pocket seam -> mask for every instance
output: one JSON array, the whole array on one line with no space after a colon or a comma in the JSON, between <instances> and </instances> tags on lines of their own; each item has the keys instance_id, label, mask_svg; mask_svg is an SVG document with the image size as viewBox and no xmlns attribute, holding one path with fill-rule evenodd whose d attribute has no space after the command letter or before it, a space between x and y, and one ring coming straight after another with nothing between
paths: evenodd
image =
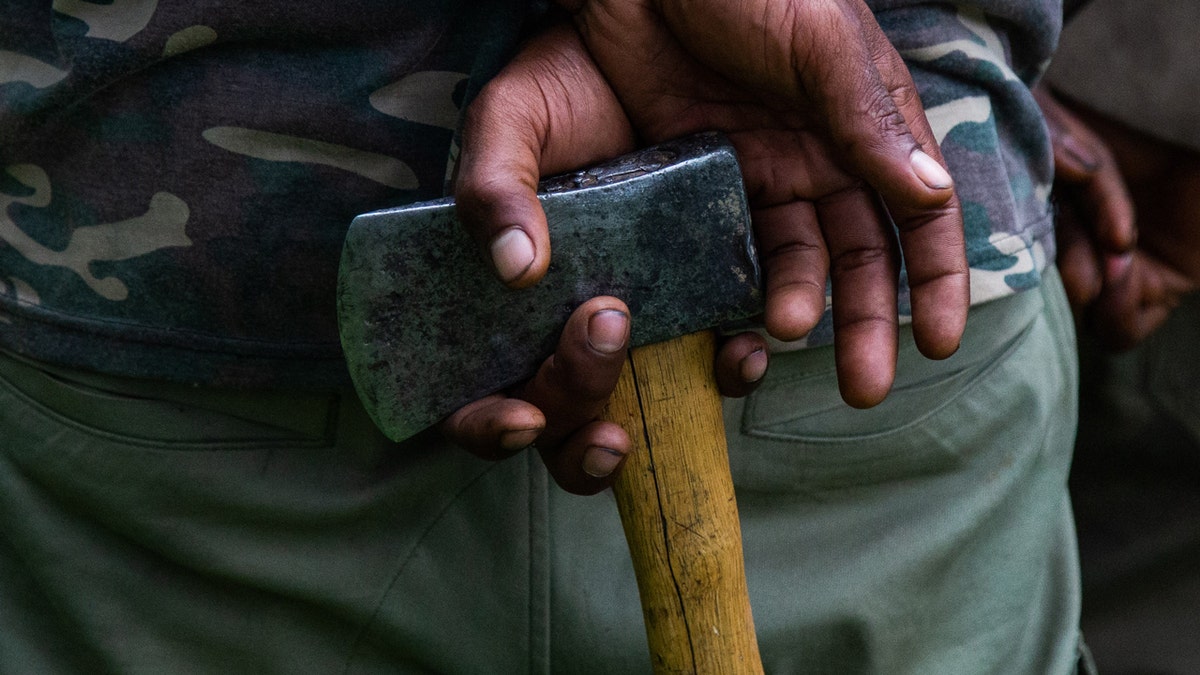
<instances>
[{"instance_id":1,"label":"pocket seam","mask_svg":"<svg viewBox=\"0 0 1200 675\"><path fill-rule=\"evenodd\" d=\"M320 438L242 438L205 441L195 440L155 439L131 435L97 427L70 416L47 404L28 392L0 372L0 386L40 415L54 422L86 436L108 440L143 449L166 452L183 451L247 451L287 448L301 448L310 449L330 446L335 436L338 412L335 400L331 400L326 409L325 431ZM120 393L97 390L108 396L127 399L131 405L140 402L167 402ZM75 383L65 384L62 379L49 372L38 370L60 386L80 386ZM18 362L18 366L33 367ZM180 407L190 407L178 402Z\"/></svg>"},{"instance_id":2,"label":"pocket seam","mask_svg":"<svg viewBox=\"0 0 1200 675\"><path fill-rule=\"evenodd\" d=\"M958 390L956 395L944 399L921 415L898 426L869 433L840 436L814 436L784 433L753 425L748 422L751 406L747 406L742 415L742 433L749 437L762 440L778 442L799 442L811 445L834 446L880 440L911 429L939 413L971 389L1008 359L1010 355L1028 340L1033 331L1035 322L1031 322L1007 345L1003 351L988 362ZM963 368L953 374L947 381L971 372L969 368ZM861 461L874 461L874 458ZM855 463L851 459L848 464Z\"/></svg>"}]
</instances>

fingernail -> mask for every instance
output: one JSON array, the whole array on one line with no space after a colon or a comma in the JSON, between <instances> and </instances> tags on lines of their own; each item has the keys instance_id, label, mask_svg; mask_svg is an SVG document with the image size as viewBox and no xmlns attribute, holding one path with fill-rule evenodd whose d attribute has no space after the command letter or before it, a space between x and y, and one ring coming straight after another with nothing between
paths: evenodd
<instances>
[{"instance_id":1,"label":"fingernail","mask_svg":"<svg viewBox=\"0 0 1200 675\"><path fill-rule=\"evenodd\" d=\"M1099 160L1072 135L1067 134L1059 137L1058 141L1064 152L1068 155L1086 171L1090 172L1095 170L1099 164Z\"/></svg>"},{"instance_id":2,"label":"fingernail","mask_svg":"<svg viewBox=\"0 0 1200 675\"><path fill-rule=\"evenodd\" d=\"M623 455L615 450L602 447L594 446L588 448L584 454L582 465L583 471L594 478L603 478L613 473L623 458Z\"/></svg>"},{"instance_id":3,"label":"fingernail","mask_svg":"<svg viewBox=\"0 0 1200 675\"><path fill-rule=\"evenodd\" d=\"M499 438L500 447L504 450L509 451L515 451L523 449L533 443L541 433L542 428L535 428L533 429L523 429L509 430L502 433Z\"/></svg>"},{"instance_id":4,"label":"fingernail","mask_svg":"<svg viewBox=\"0 0 1200 675\"><path fill-rule=\"evenodd\" d=\"M768 357L765 351L761 349L757 349L742 359L739 367L742 380L746 383L752 383L757 382L765 376L768 364Z\"/></svg>"},{"instance_id":5,"label":"fingernail","mask_svg":"<svg viewBox=\"0 0 1200 675\"><path fill-rule=\"evenodd\" d=\"M910 158L911 165L914 172L925 185L932 189L946 189L952 187L953 183L949 173L935 160L924 152L918 149L913 152Z\"/></svg>"},{"instance_id":6,"label":"fingernail","mask_svg":"<svg viewBox=\"0 0 1200 675\"><path fill-rule=\"evenodd\" d=\"M613 354L625 348L628 332L629 317L623 312L611 309L598 311L589 319L588 328L588 341L592 348L604 354Z\"/></svg>"},{"instance_id":7,"label":"fingernail","mask_svg":"<svg viewBox=\"0 0 1200 675\"><path fill-rule=\"evenodd\" d=\"M1133 256L1131 252L1118 255L1112 255L1106 256L1105 265L1105 279L1108 281L1114 281L1119 279L1127 273L1132 264Z\"/></svg>"},{"instance_id":8,"label":"fingernail","mask_svg":"<svg viewBox=\"0 0 1200 675\"><path fill-rule=\"evenodd\" d=\"M524 274L534 262L535 252L534 245L530 237L520 227L510 227L495 238L491 243L490 252L497 274L503 282L508 283L514 281Z\"/></svg>"}]
</instances>

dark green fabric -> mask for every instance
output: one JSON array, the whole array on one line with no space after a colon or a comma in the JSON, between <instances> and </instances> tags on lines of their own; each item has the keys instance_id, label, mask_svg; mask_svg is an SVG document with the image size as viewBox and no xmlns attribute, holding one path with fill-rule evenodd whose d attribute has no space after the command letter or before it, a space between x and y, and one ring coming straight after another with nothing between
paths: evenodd
<instances>
[{"instance_id":1,"label":"dark green fabric","mask_svg":"<svg viewBox=\"0 0 1200 675\"><path fill-rule=\"evenodd\" d=\"M611 498L574 498L553 489L532 454L495 465L473 459L426 433L397 448L381 440L347 391L333 320L333 278L343 230L356 213L442 193L462 101L502 62L526 17L526 2L363 2L347 3L161 3L23 2L0 19L0 346L23 355L0 359L0 672L600 672L636 672L647 666L636 594ZM1070 328L1059 287L1038 280L1051 259L1048 144L1027 87L1056 41L1058 4L1051 0L985 0L956 4L879 0L871 4L911 67L964 201L975 310L963 350L946 363L918 359L906 334L897 391L885 406L862 413L837 403L830 348L777 355L766 387L728 418L746 534L751 589L766 662L773 670L854 673L1068 672L1077 638L1073 551L1063 481L1074 418ZM829 343L827 320L809 344ZM328 392L302 395L298 383Z\"/></svg>"},{"instance_id":2,"label":"dark green fabric","mask_svg":"<svg viewBox=\"0 0 1200 675\"><path fill-rule=\"evenodd\" d=\"M241 673L352 672L523 673L631 673L649 670L632 569L611 495L576 498L554 488L534 452L490 465L425 434L397 447L379 437L352 396L204 390L48 369L4 355L0 363L0 529L0 672ZM1043 288L975 308L961 351L942 363L922 359L905 331L896 390L882 407L860 412L837 402L831 348L778 355L763 387L744 404L730 401L726 413L756 624L769 673L952 675L1073 672L1078 640L1078 579L1065 481L1074 426L1076 377L1070 316L1054 276Z\"/></svg>"}]
</instances>

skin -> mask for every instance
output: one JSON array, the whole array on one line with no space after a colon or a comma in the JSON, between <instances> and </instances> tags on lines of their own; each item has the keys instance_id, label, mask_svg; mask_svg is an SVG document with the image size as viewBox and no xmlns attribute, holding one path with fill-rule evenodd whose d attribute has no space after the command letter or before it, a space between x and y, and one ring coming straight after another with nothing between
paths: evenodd
<instances>
[{"instance_id":1,"label":"skin","mask_svg":"<svg viewBox=\"0 0 1200 675\"><path fill-rule=\"evenodd\" d=\"M810 332L824 311L826 273L832 273L839 375L843 397L851 406L868 407L881 401L890 388L895 369L897 247L881 203L898 226L913 292L914 326L918 347L931 358L945 358L956 349L965 323L969 294L960 208L908 71L864 3L858 0L806 0L678 1L592 0L570 3L575 24L643 141L654 142L707 129L723 130L738 149L767 277L766 328L777 339L797 339Z\"/></svg>"},{"instance_id":2,"label":"skin","mask_svg":"<svg viewBox=\"0 0 1200 675\"><path fill-rule=\"evenodd\" d=\"M456 182L460 219L477 230L495 223L517 223L496 229L499 235L532 219L542 224L535 234L539 246L549 246L548 230L535 191L539 177L599 161L635 149L636 141L624 111L569 25L558 26L529 44L480 95L469 112ZM486 397L459 410L442 424L443 431L453 442L486 459L503 459L535 442L553 478L568 492L591 495L610 486L631 446L628 436L617 424L598 420L626 360L629 336L628 308L617 298L599 297L577 308L567 323L555 353L547 359L535 377L513 391ZM726 339L717 355L716 372L719 390L726 396L745 396L762 380L768 366L765 340L755 332ZM625 321L618 340L601 334L619 321Z\"/></svg>"},{"instance_id":3,"label":"skin","mask_svg":"<svg viewBox=\"0 0 1200 675\"><path fill-rule=\"evenodd\" d=\"M898 333L896 307L899 250L908 262L916 343L925 356L944 359L956 350L965 325L969 292L960 207L907 70L862 1L850 0L775 2L592 1L566 3L574 27L559 26L536 39L482 92L469 111L456 189L462 221L495 260L498 277L516 289L540 280L551 258L550 236L534 191L540 175L577 167L644 145L704 130L723 130L735 145L742 165L767 282L766 330L783 340L800 339L814 327L825 307L825 278L833 278L836 359L842 396L851 406L870 407L886 397L894 377ZM560 486L588 494L607 487L615 473L597 481L580 478L583 452L627 452L628 440L593 419L602 406L549 411L554 401L576 399L575 390L604 391L614 366L586 350L578 353L577 381L536 379L514 395L529 404L527 408L508 396L491 397L450 418L443 427L450 438L485 455L511 454L519 440L534 436ZM751 335L729 341L718 356L718 379L724 394L746 394L765 370L766 354L761 338ZM552 361L566 357L571 345L562 343Z\"/></svg>"},{"instance_id":4,"label":"skin","mask_svg":"<svg viewBox=\"0 0 1200 675\"><path fill-rule=\"evenodd\" d=\"M1045 89L1034 92L1047 120L1055 150L1056 179L1055 190L1059 206L1058 239L1060 268L1069 299L1083 329L1093 332L1109 349L1122 350L1136 346L1166 320L1185 295L1200 287L1200 176L1200 153L1157 140L1082 106L1062 99Z\"/></svg>"}]
</instances>

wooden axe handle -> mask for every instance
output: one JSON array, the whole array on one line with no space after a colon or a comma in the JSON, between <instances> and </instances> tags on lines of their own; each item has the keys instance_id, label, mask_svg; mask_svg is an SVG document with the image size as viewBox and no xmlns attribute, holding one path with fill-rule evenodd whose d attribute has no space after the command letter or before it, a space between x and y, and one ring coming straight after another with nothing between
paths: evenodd
<instances>
[{"instance_id":1,"label":"wooden axe handle","mask_svg":"<svg viewBox=\"0 0 1200 675\"><path fill-rule=\"evenodd\" d=\"M741 535L728 458L720 400L713 374L714 338L710 330L633 349L604 417L622 425L633 439L633 449L614 487L639 586L652 662L656 673L762 673L762 666L754 630L745 577Z\"/></svg>"}]
</instances>

